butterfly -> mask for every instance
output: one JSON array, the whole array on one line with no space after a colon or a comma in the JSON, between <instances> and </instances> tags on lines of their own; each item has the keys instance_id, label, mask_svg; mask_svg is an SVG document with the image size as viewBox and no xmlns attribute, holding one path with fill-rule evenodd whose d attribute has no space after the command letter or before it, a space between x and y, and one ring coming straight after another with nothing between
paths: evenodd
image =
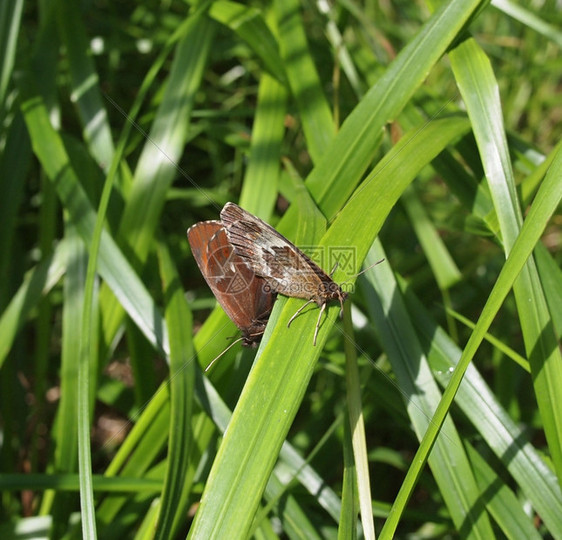
<instances>
[{"instance_id":1,"label":"butterfly","mask_svg":"<svg viewBox=\"0 0 562 540\"><path fill-rule=\"evenodd\" d=\"M229 241L234 251L247 265L255 275L267 281L272 291L286 296L302 298L308 300L290 319L288 326L308 304L315 302L320 308L313 341L316 344L321 318L329 301L338 300L341 306L340 317L343 312L343 303L348 296L332 278L296 246L265 222L233 203L229 202L222 209L220 216Z\"/></svg>"},{"instance_id":2,"label":"butterfly","mask_svg":"<svg viewBox=\"0 0 562 540\"><path fill-rule=\"evenodd\" d=\"M223 224L218 221L207 221L197 223L187 230L187 236L194 257L205 279L222 308L242 333L241 341L244 346L256 347L262 337L276 297L267 281L257 275L235 251L230 243Z\"/></svg>"}]
</instances>

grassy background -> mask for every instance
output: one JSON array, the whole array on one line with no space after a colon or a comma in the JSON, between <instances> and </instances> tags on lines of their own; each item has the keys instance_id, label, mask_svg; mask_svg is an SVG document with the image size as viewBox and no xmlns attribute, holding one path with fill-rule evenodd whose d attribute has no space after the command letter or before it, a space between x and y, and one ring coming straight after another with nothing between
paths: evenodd
<instances>
[{"instance_id":1,"label":"grassy background","mask_svg":"<svg viewBox=\"0 0 562 540\"><path fill-rule=\"evenodd\" d=\"M231 2L72 3L61 0L37 5L17 0L1 2L0 265L0 476L2 537L201 538L344 538L365 537L562 538L562 358L561 199L562 193L561 13L552 0L536 11L505 1L317 3L288 0L249 5ZM329 309L315 348L311 345L318 310L308 310L287 329L285 324L303 301L279 297L258 353L234 347L206 374L201 370L223 350L237 330L215 302L191 255L184 231L195 222L215 218L229 199L271 223L295 243L323 250L352 247L357 267L386 259L358 279L341 323L337 305ZM344 283L352 272L338 267L334 279Z\"/></svg>"}]
</instances>

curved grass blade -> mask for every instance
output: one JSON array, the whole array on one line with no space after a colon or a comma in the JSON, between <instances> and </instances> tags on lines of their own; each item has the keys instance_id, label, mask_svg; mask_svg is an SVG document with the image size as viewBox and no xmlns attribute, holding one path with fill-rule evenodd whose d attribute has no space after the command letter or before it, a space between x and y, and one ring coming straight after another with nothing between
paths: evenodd
<instances>
[{"instance_id":1,"label":"curved grass blade","mask_svg":"<svg viewBox=\"0 0 562 540\"><path fill-rule=\"evenodd\" d=\"M367 304L375 330L391 364L400 389L405 398L405 405L415 433L420 440L430 427L431 418L442 398L428 363L427 357L416 335L411 319L402 299L393 273L387 265L378 265L366 272L371 288L366 288ZM429 463L434 477L456 527L462 536L478 538L492 538L493 532L487 514L483 511L480 493L458 431L451 418L447 417L431 452L423 456ZM369 265L385 257L380 241L376 239L367 259ZM401 489L413 490L415 483L407 484L412 480L406 477Z\"/></svg>"},{"instance_id":2,"label":"curved grass blade","mask_svg":"<svg viewBox=\"0 0 562 540\"><path fill-rule=\"evenodd\" d=\"M166 321L170 338L170 425L169 448L167 456L167 467L157 526L153 537L165 539L176 536L174 524L180 516L184 516L187 495L184 491L184 480L187 474L188 462L192 441L191 424L192 420L195 373L191 335L184 330L192 326L191 313L185 299L175 267L170 255L164 244L159 243L159 261L167 300L166 311Z\"/></svg>"},{"instance_id":3,"label":"curved grass blade","mask_svg":"<svg viewBox=\"0 0 562 540\"><path fill-rule=\"evenodd\" d=\"M411 490L419 477L426 458L431 450L462 380L463 376L494 318L540 238L546 224L558 205L562 197L562 184L559 180L562 175L562 152L558 152L557 157L550 169L538 193L523 225L521 232L514 245L483 309L482 313L445 390L442 398L417 451L402 488L400 490L380 536L388 539L394 535L402 512L411 494Z\"/></svg>"},{"instance_id":4,"label":"curved grass blade","mask_svg":"<svg viewBox=\"0 0 562 540\"><path fill-rule=\"evenodd\" d=\"M501 229L504 251L508 256L516 238L520 238L522 216L515 185L507 143L503 127L502 111L498 88L489 60L474 40L468 39L451 52L451 61L472 125ZM562 386L562 355L546 301L540 277L532 257L526 264L514 285L514 292L526 350L530 365L537 400L548 444L559 481L562 486L562 403L559 390Z\"/></svg>"}]
</instances>

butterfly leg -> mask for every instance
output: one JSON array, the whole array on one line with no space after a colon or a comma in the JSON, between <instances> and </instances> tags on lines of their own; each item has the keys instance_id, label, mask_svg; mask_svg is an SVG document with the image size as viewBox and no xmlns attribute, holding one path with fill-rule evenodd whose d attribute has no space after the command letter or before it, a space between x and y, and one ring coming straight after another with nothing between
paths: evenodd
<instances>
[{"instance_id":1,"label":"butterfly leg","mask_svg":"<svg viewBox=\"0 0 562 540\"><path fill-rule=\"evenodd\" d=\"M292 322L300 313L306 306L315 301L316 300L312 299L308 301L296 311L294 315L292 316L287 325L288 328Z\"/></svg>"},{"instance_id":2,"label":"butterfly leg","mask_svg":"<svg viewBox=\"0 0 562 540\"><path fill-rule=\"evenodd\" d=\"M290 318L288 323L287 324L287 328L289 328L289 327L293 321L302 310L307 306L313 302L315 301L313 300L309 300L306 304L302 305L299 309L297 309L296 313Z\"/></svg>"},{"instance_id":3,"label":"butterfly leg","mask_svg":"<svg viewBox=\"0 0 562 540\"><path fill-rule=\"evenodd\" d=\"M317 335L319 330L321 318L328 302L324 302L321 307L320 310L319 315L316 326L313 341L313 345L316 346Z\"/></svg>"}]
</instances>

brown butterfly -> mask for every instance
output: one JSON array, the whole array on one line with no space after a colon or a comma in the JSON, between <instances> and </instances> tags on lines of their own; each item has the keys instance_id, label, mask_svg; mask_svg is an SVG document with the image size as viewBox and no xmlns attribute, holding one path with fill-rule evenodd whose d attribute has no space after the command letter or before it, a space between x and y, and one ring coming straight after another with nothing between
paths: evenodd
<instances>
[{"instance_id":1,"label":"brown butterfly","mask_svg":"<svg viewBox=\"0 0 562 540\"><path fill-rule=\"evenodd\" d=\"M343 312L343 303L349 294L333 281L331 277L298 248L265 222L233 203L229 202L221 210L221 220L231 245L235 252L249 267L255 274L267 281L273 291L287 296L301 298L309 300L293 315L288 324L309 304L314 302L321 308L315 330L313 342L315 346L322 314L330 300L338 300L341 306L340 317Z\"/></svg>"},{"instance_id":2,"label":"brown butterfly","mask_svg":"<svg viewBox=\"0 0 562 540\"><path fill-rule=\"evenodd\" d=\"M266 280L256 275L252 269L235 252L228 239L225 229L219 221L207 221L195 224L187 232L188 240L194 257L206 281L220 304L226 313L242 332L242 345L255 347L261 339L276 298Z\"/></svg>"}]
</instances>

